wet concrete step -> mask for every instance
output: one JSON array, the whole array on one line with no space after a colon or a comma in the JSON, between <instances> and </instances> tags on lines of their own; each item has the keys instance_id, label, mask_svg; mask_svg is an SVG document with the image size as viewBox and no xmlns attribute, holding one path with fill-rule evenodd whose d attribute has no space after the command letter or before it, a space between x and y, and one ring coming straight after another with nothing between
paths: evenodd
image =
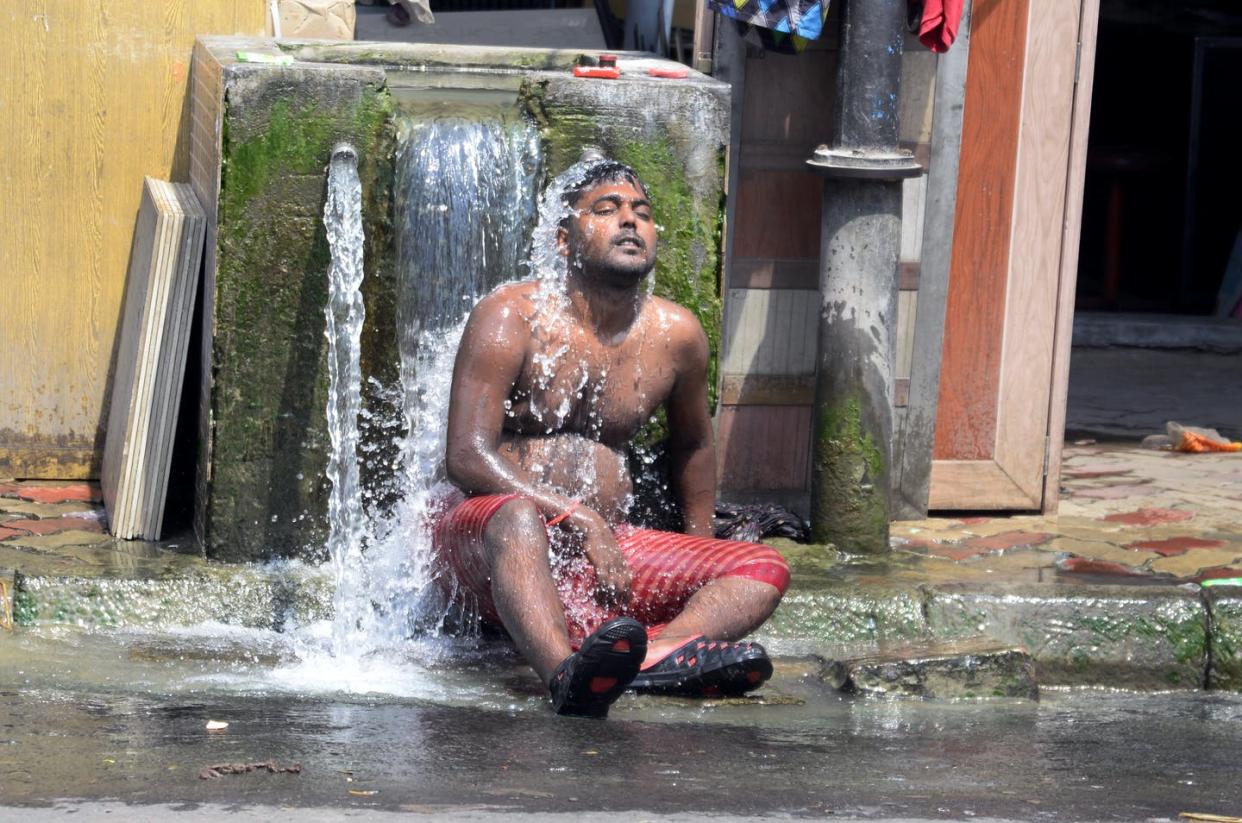
<instances>
[{"instance_id":1,"label":"wet concrete step","mask_svg":"<svg viewBox=\"0 0 1242 823\"><path fill-rule=\"evenodd\" d=\"M1033 661L1039 684L1057 686L1099 686L1146 690L1214 688L1242 691L1242 589L1222 587L1201 590L1198 586L1067 585L1063 584L907 583L856 575L826 576L809 583L796 576L779 610L758 634L776 653L815 654L831 659L874 649L911 643L976 640L1025 650Z\"/></svg>"},{"instance_id":2,"label":"wet concrete step","mask_svg":"<svg viewBox=\"0 0 1242 823\"><path fill-rule=\"evenodd\" d=\"M234 565L200 563L166 576L72 575L29 575L0 568L0 580L6 581L10 594L7 605L13 626L64 625L96 630L187 625L211 621L248 628L279 629L290 623L303 623L330 618L332 611L332 584L326 572L300 564Z\"/></svg>"},{"instance_id":3,"label":"wet concrete step","mask_svg":"<svg viewBox=\"0 0 1242 823\"><path fill-rule=\"evenodd\" d=\"M871 575L866 564L823 564L813 573L795 568L794 583L779 610L757 635L777 655L813 655L826 660L860 659L904 645L969 641L1022 650L1029 656L1042 686L1101 686L1143 690L1212 688L1242 691L1242 589L1156 586L952 583L911 582L889 568L884 575ZM237 565L211 563L165 551L157 557L103 568L78 564L61 575L49 567L2 573L14 625L68 625L91 629L187 625L208 621L269 630L331 617L333 588L325 571L301 564Z\"/></svg>"}]
</instances>

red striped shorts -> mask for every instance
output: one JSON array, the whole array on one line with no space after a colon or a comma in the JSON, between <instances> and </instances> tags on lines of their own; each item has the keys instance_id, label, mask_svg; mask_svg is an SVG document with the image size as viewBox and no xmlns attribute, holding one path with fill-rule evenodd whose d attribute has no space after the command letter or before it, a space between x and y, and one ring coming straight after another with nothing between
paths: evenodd
<instances>
[{"instance_id":1,"label":"red striped shorts","mask_svg":"<svg viewBox=\"0 0 1242 823\"><path fill-rule=\"evenodd\" d=\"M633 578L629 603L622 607L605 608L595 600L595 572L584 556L553 560L553 578L565 610L568 633L574 648L603 622L619 615L631 616L646 625L652 638L683 609L690 596L712 580L731 577L751 579L770 584L783 594L790 578L787 562L772 548L759 544L650 530L621 525L613 531ZM487 523L504 504L521 496L513 494L480 496L462 499L459 494L443 502L445 507L433 521L433 548L437 562L438 577L449 596L471 595L482 619L500 624L491 595L491 580L483 539Z\"/></svg>"}]
</instances>

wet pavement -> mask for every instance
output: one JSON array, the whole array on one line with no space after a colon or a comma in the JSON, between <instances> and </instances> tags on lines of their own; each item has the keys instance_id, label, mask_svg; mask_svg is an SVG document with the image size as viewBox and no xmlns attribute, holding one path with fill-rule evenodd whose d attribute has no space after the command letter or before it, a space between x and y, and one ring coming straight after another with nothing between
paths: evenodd
<instances>
[{"instance_id":1,"label":"wet pavement","mask_svg":"<svg viewBox=\"0 0 1242 823\"><path fill-rule=\"evenodd\" d=\"M1093 443L1066 447L1060 515L953 517L895 524L893 556L880 561L781 543L795 567L790 596L762 635L779 657L777 675L757 700L699 702L625 696L605 723L552 718L540 686L503 646L410 649L405 660L347 672L306 657L285 628L326 618L330 604L322 574L297 564L255 568L205 564L176 540L161 545L113 542L103 530L97 486L0 482L0 580L17 626L0 634L0 819L35 820L70 809L85 817L312 819L391 813L472 819L515 815L695 819L761 815L885 819L1166 819L1182 811L1242 815L1242 654L1242 592L1199 582L1242 574L1242 532L1235 523L1242 496L1242 455L1181 455ZM958 699L869 698L838 693L830 686L829 663L855 653L910 659L918 648L964 639L1031 654L1040 699L977 696L1021 691L958 690ZM252 773L202 781L200 770L215 763L272 761L301 764L301 774ZM1146 692L1049 687L1058 683L1129 686ZM208 719L230 723L223 732L207 732Z\"/></svg>"},{"instance_id":2,"label":"wet pavement","mask_svg":"<svg viewBox=\"0 0 1242 823\"><path fill-rule=\"evenodd\" d=\"M857 698L833 692L803 660L784 660L763 698L704 702L624 696L606 722L558 718L550 714L537 683L502 651L494 649L423 675L423 697L310 692L245 678L269 665L243 656L211 658L196 641L87 636L61 631L8 644L0 661L0 818L30 820L24 807L83 811L88 818L116 813L127 820L150 804L168 804L152 812L287 814L297 820L301 810L382 811L483 817L586 812L623 813L628 820L671 814L850 818L1132 820L1173 818L1181 810L1235 815L1242 807L1237 765L1242 749L1242 695L1196 692L1145 695L1081 690L1045 692L1042 700L1013 699L934 701ZM218 763L274 762L283 767L300 764L300 774L256 772L202 780L200 770ZM232 678L203 679L211 669L224 669ZM207 731L210 719L229 723L223 731Z\"/></svg>"}]
</instances>

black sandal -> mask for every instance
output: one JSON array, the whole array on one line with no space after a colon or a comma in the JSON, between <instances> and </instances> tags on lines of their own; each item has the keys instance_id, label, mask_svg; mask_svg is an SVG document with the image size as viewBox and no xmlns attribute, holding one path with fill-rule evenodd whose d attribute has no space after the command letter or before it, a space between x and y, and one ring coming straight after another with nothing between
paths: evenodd
<instances>
[{"instance_id":1,"label":"black sandal","mask_svg":"<svg viewBox=\"0 0 1242 823\"><path fill-rule=\"evenodd\" d=\"M584 641L579 651L569 656L558 666L549 683L553 707L557 714L603 718L607 716L610 706L629 686L646 655L647 635L642 625L631 618L620 617L606 622Z\"/></svg>"},{"instance_id":2,"label":"black sandal","mask_svg":"<svg viewBox=\"0 0 1242 823\"><path fill-rule=\"evenodd\" d=\"M694 697L737 696L760 687L772 676L773 666L764 648L758 643L748 642L709 641L700 636L686 642L650 668L642 671L630 682L630 689L645 693Z\"/></svg>"}]
</instances>

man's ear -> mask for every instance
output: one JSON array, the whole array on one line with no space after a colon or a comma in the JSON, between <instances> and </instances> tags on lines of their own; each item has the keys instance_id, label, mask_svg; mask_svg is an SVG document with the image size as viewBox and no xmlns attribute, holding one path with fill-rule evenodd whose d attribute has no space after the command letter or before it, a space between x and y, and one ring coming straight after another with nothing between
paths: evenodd
<instances>
[{"instance_id":1,"label":"man's ear","mask_svg":"<svg viewBox=\"0 0 1242 823\"><path fill-rule=\"evenodd\" d=\"M562 224L557 229L555 240L557 251L561 256L568 256L569 252L569 229L566 225Z\"/></svg>"}]
</instances>

